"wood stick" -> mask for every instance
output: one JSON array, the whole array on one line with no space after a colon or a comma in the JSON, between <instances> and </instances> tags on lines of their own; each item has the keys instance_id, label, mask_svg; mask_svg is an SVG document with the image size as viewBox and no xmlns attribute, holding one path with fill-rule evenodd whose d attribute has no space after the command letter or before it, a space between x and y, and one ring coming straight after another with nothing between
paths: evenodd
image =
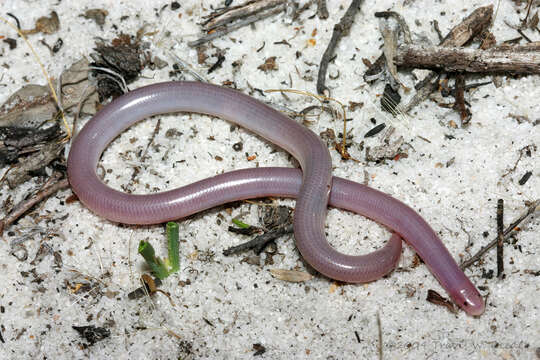
<instances>
[{"instance_id":1,"label":"wood stick","mask_svg":"<svg viewBox=\"0 0 540 360\"><path fill-rule=\"evenodd\" d=\"M331 39L327 48L324 53L320 63L316 87L318 94L323 94L327 87L325 86L325 82L328 65L334 53L334 51L341 37L348 33L352 25L355 16L358 11L363 0L352 0L350 5L341 19L334 27Z\"/></svg>"},{"instance_id":2,"label":"wood stick","mask_svg":"<svg viewBox=\"0 0 540 360\"><path fill-rule=\"evenodd\" d=\"M512 231L523 221L529 216L535 212L540 210L540 199L538 199L532 203L522 215L521 215L506 228L503 233L505 240L509 238ZM461 263L460 267L462 270L470 266L481 258L488 250L497 245L499 238L497 237L485 246L481 248L478 252L469 259Z\"/></svg>"},{"instance_id":3,"label":"wood stick","mask_svg":"<svg viewBox=\"0 0 540 360\"><path fill-rule=\"evenodd\" d=\"M245 4L239 6L227 8L225 11L215 14L210 15L210 19L203 24L206 31L209 31L220 26L234 21L238 19L247 17L270 8L272 8L281 4L286 3L287 0L261 0L259 1L250 1Z\"/></svg>"},{"instance_id":4,"label":"wood stick","mask_svg":"<svg viewBox=\"0 0 540 360\"><path fill-rule=\"evenodd\" d=\"M2 235L5 228L15 221L27 211L31 208L36 204L57 192L62 189L69 187L69 183L67 179L63 179L48 187L42 190L33 196L29 199L25 200L17 205L14 210L3 219L0 220L0 236Z\"/></svg>"},{"instance_id":5,"label":"wood stick","mask_svg":"<svg viewBox=\"0 0 540 360\"><path fill-rule=\"evenodd\" d=\"M394 59L397 65L416 68L441 69L451 72L456 72L490 73L499 72L518 74L540 74L540 43L533 43L523 46L503 46L485 50L465 48L433 46L413 45L404 44L399 46L396 56Z\"/></svg>"},{"instance_id":6,"label":"wood stick","mask_svg":"<svg viewBox=\"0 0 540 360\"><path fill-rule=\"evenodd\" d=\"M474 11L458 25L454 27L440 43L441 46L452 47L462 46L464 45L475 36L483 32L490 24L493 13L493 5L488 5L490 6L480 7Z\"/></svg>"},{"instance_id":7,"label":"wood stick","mask_svg":"<svg viewBox=\"0 0 540 360\"><path fill-rule=\"evenodd\" d=\"M261 19L270 17L279 13L285 10L286 6L283 4L276 7L270 9L245 18L236 22L229 26L227 26L222 29L217 30L205 35L198 39L187 43L189 47L195 47L231 32L240 28L248 25L257 21Z\"/></svg>"},{"instance_id":8,"label":"wood stick","mask_svg":"<svg viewBox=\"0 0 540 360\"><path fill-rule=\"evenodd\" d=\"M480 7L474 11L459 24L453 28L441 42L440 45L447 47L458 47L464 45L475 36L479 34L487 28L491 21L493 13L493 5L488 5L490 6ZM437 88L435 82L438 75L436 72L430 72L423 81L424 87L417 89L417 93L410 99L409 103L399 108L403 112L408 113L411 109L429 96Z\"/></svg>"},{"instance_id":9,"label":"wood stick","mask_svg":"<svg viewBox=\"0 0 540 360\"><path fill-rule=\"evenodd\" d=\"M328 12L326 0L317 0L317 12L319 19L327 19L329 16L329 12Z\"/></svg>"},{"instance_id":10,"label":"wood stick","mask_svg":"<svg viewBox=\"0 0 540 360\"><path fill-rule=\"evenodd\" d=\"M286 234L293 233L293 226L291 223L290 225L286 225L257 236L253 239L247 242L228 248L223 251L223 255L227 256L247 250L254 249L254 252L258 254L264 249L269 242L274 240Z\"/></svg>"},{"instance_id":11,"label":"wood stick","mask_svg":"<svg viewBox=\"0 0 540 360\"><path fill-rule=\"evenodd\" d=\"M497 278L502 278L504 271L503 251L504 247L504 226L503 217L504 207L504 203L503 199L499 199L497 205L497 232L498 236L497 241Z\"/></svg>"}]
</instances>

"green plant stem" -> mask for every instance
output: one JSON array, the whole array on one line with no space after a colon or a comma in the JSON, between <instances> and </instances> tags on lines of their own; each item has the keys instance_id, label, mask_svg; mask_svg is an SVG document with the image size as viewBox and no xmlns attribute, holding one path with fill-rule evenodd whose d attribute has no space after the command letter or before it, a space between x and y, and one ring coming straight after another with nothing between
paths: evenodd
<instances>
[{"instance_id":1,"label":"green plant stem","mask_svg":"<svg viewBox=\"0 0 540 360\"><path fill-rule=\"evenodd\" d=\"M145 260L150 267L155 276L161 280L167 277L169 273L165 264L160 259L155 256L155 251L151 244L141 239L138 249L138 253L142 255Z\"/></svg>"},{"instance_id":2,"label":"green plant stem","mask_svg":"<svg viewBox=\"0 0 540 360\"><path fill-rule=\"evenodd\" d=\"M173 222L168 222L166 226L166 231L168 242L168 257L167 261L170 267L169 274L179 271L179 227L177 223Z\"/></svg>"}]
</instances>

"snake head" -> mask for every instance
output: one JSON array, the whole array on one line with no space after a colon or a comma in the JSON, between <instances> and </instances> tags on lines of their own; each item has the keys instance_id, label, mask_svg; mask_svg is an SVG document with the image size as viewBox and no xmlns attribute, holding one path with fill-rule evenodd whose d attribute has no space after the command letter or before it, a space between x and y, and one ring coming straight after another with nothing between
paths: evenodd
<instances>
[{"instance_id":1,"label":"snake head","mask_svg":"<svg viewBox=\"0 0 540 360\"><path fill-rule=\"evenodd\" d=\"M455 303L461 307L466 313L472 316L478 316L482 314L485 309L485 305L484 300L475 287L470 283L464 286L458 291L454 294L451 295Z\"/></svg>"}]
</instances>

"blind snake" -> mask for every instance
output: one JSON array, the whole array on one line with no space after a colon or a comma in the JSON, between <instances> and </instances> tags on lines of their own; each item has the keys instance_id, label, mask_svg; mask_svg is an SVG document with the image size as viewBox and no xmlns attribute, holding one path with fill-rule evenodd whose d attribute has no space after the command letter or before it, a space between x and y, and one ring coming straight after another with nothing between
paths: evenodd
<instances>
[{"instance_id":1,"label":"blind snake","mask_svg":"<svg viewBox=\"0 0 540 360\"><path fill-rule=\"evenodd\" d=\"M99 215L113 221L132 224L154 224L177 219L231 201L255 197L274 196L296 197L294 225L296 244L303 258L314 268L327 277L346 282L365 282L374 280L389 272L397 263L401 250L400 236L411 245L455 302L470 315L480 315L484 310L483 299L469 279L465 276L434 231L413 209L384 193L350 181L331 176L331 159L327 148L313 132L259 101L235 90L198 82L165 82L139 88L116 99L99 111L84 127L73 141L68 158L68 176L72 188L83 204ZM193 112L206 114L224 119L246 128L286 150L298 160L302 170L283 168L259 168L234 171L203 180L177 189L149 195L131 195L114 190L104 184L96 175L96 167L100 157L107 145L128 127L147 117L172 112ZM324 226L327 204L354 211L371 218L395 231L387 245L374 253L360 256L345 255L335 250L326 240Z\"/></svg>"}]
</instances>

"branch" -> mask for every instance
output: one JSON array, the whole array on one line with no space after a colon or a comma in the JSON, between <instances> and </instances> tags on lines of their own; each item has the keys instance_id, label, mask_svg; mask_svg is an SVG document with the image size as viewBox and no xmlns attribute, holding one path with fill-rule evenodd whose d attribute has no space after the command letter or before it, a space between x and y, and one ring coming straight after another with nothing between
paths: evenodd
<instances>
[{"instance_id":1,"label":"branch","mask_svg":"<svg viewBox=\"0 0 540 360\"><path fill-rule=\"evenodd\" d=\"M489 25L491 21L493 13L493 5L488 5L490 6L481 7L472 12L472 13L459 24L453 28L441 42L440 45L446 47L457 47L462 46L474 37L484 31ZM425 86L421 88L417 88L417 93L410 99L409 103L399 109L405 113L408 113L412 108L425 99L434 91L438 88L435 81L438 75L436 72L430 72L421 83Z\"/></svg>"},{"instance_id":2,"label":"branch","mask_svg":"<svg viewBox=\"0 0 540 360\"><path fill-rule=\"evenodd\" d=\"M362 0L352 0L351 4L342 18L334 27L332 36L328 46L324 53L320 64L316 87L318 94L323 94L327 88L325 85L325 81L328 65L334 53L334 51L341 37L348 33L353 22L356 14L360 7Z\"/></svg>"},{"instance_id":3,"label":"branch","mask_svg":"<svg viewBox=\"0 0 540 360\"><path fill-rule=\"evenodd\" d=\"M506 228L503 233L504 237L504 241L510 237L510 234L519 224L536 211L540 210L540 199L538 199L530 205L526 211ZM498 236L487 245L483 247L473 256L469 259L461 263L460 266L462 270L470 266L481 258L488 250L497 245L499 238Z\"/></svg>"},{"instance_id":4,"label":"branch","mask_svg":"<svg viewBox=\"0 0 540 360\"><path fill-rule=\"evenodd\" d=\"M35 195L17 205L15 209L3 219L0 222L0 237L2 234L4 229L12 223L16 221L22 215L36 204L57 192L62 189L69 187L69 183L67 179L63 179L50 186L39 192Z\"/></svg>"},{"instance_id":5,"label":"branch","mask_svg":"<svg viewBox=\"0 0 540 360\"><path fill-rule=\"evenodd\" d=\"M270 1L264 1L264 3L269 3L273 4L265 7L258 7L254 9L249 9L249 11L231 14L231 16L225 16L228 13L219 15L217 22L220 26L216 29L214 23L211 31L207 34L198 39L187 43L191 47L195 47L243 27L255 22L261 19L270 17L279 13L286 9L285 1L281 0L279 1L274 0ZM224 24L238 19L241 19L229 25Z\"/></svg>"},{"instance_id":6,"label":"branch","mask_svg":"<svg viewBox=\"0 0 540 360\"><path fill-rule=\"evenodd\" d=\"M540 74L540 41L523 46L503 46L485 50L465 48L433 46L411 45L406 44L399 46L395 59L396 64L401 66L417 68L440 69L451 72L459 71L476 73L495 72L501 72L517 74Z\"/></svg>"}]
</instances>

